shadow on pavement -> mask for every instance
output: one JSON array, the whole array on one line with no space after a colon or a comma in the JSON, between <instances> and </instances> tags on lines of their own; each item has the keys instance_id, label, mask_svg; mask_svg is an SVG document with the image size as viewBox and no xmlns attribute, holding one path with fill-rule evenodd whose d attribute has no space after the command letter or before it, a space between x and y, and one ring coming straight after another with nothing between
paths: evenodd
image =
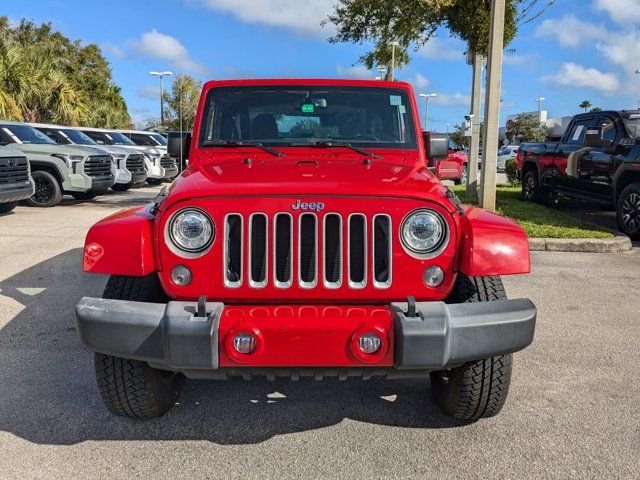
<instances>
[{"instance_id":1,"label":"shadow on pavement","mask_svg":"<svg viewBox=\"0 0 640 480\"><path fill-rule=\"evenodd\" d=\"M106 278L80 273L82 249L77 248L63 253L0 282L0 298L4 307L20 311L0 329L0 429L35 443L68 445L88 440L170 440L183 439L206 440L220 444L249 444L261 442L278 435L330 426L347 419L376 424L415 428L449 428L462 425L444 416L430 400L428 380L312 381L200 381L187 380L181 402L163 418L144 422L137 422L110 415L103 406L94 380L92 354L78 344L73 315L74 304L84 295L100 296Z\"/></svg>"}]
</instances>

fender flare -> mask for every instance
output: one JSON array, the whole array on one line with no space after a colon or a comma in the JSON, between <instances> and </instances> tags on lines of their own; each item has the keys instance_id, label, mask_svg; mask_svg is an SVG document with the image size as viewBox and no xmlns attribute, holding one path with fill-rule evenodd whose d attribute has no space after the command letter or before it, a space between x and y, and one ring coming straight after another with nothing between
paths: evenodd
<instances>
[{"instance_id":1,"label":"fender flare","mask_svg":"<svg viewBox=\"0 0 640 480\"><path fill-rule=\"evenodd\" d=\"M470 276L487 276L521 274L529 273L531 268L530 261L530 253L528 239L523 229L511 220L483 209L475 207L465 207L465 214L460 218L461 232L461 245L458 266L459 271Z\"/></svg>"},{"instance_id":2,"label":"fender flare","mask_svg":"<svg viewBox=\"0 0 640 480\"><path fill-rule=\"evenodd\" d=\"M157 270L154 253L153 234L154 217L150 211L153 205L148 205L118 212L105 218L92 226L86 237L83 255L83 271L89 273L132 276L145 276Z\"/></svg>"},{"instance_id":3,"label":"fender flare","mask_svg":"<svg viewBox=\"0 0 640 480\"><path fill-rule=\"evenodd\" d=\"M620 166L615 173L612 181L613 187L613 199L614 203L617 201L622 189L619 186L621 177L626 174L630 172L633 174L640 175L640 163L630 162L629 163L625 163Z\"/></svg>"}]
</instances>

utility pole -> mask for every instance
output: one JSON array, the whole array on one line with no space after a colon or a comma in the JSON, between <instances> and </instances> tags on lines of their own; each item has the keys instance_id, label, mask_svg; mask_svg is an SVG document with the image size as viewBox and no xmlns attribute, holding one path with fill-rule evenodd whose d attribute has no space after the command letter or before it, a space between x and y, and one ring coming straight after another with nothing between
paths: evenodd
<instances>
[{"instance_id":1,"label":"utility pole","mask_svg":"<svg viewBox=\"0 0 640 480\"><path fill-rule=\"evenodd\" d=\"M162 130L164 126L164 113L163 90L163 76L170 76L174 74L170 71L152 71L148 73L153 76L158 76L160 80L160 129Z\"/></svg>"},{"instance_id":2,"label":"utility pole","mask_svg":"<svg viewBox=\"0 0 640 480\"><path fill-rule=\"evenodd\" d=\"M469 62L473 67L472 97L470 118L471 128L471 138L469 152L467 183L466 189L467 195L473 198L478 198L478 163L480 140L481 120L480 116L482 83L482 73L485 59L482 55L471 52L469 54Z\"/></svg>"},{"instance_id":3,"label":"utility pole","mask_svg":"<svg viewBox=\"0 0 640 480\"><path fill-rule=\"evenodd\" d=\"M535 100L538 104L538 122L541 123L542 121L542 102L547 98L543 97L539 97Z\"/></svg>"},{"instance_id":4,"label":"utility pole","mask_svg":"<svg viewBox=\"0 0 640 480\"><path fill-rule=\"evenodd\" d=\"M483 165L481 175L481 189L480 206L491 211L495 211L496 203L497 158L498 146L502 67L504 39L505 0L492 0L489 45L487 89L485 103L485 123L483 147Z\"/></svg>"},{"instance_id":5,"label":"utility pole","mask_svg":"<svg viewBox=\"0 0 640 480\"><path fill-rule=\"evenodd\" d=\"M398 45L399 47L399 42L395 41L394 41L390 44L392 47L392 58L390 75L390 79L391 81L395 81L395 49Z\"/></svg>"},{"instance_id":6,"label":"utility pole","mask_svg":"<svg viewBox=\"0 0 640 480\"><path fill-rule=\"evenodd\" d=\"M429 131L428 125L428 121L429 103L430 98L436 97L438 95L435 93L426 94L422 93L418 95L421 96L419 97L425 98L425 114L424 129L425 131Z\"/></svg>"}]
</instances>

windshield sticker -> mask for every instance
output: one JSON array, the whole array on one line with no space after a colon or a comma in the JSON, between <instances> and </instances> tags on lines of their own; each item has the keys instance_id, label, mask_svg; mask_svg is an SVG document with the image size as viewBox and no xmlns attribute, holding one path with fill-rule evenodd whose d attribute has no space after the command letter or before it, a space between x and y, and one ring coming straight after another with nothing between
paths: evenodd
<instances>
[{"instance_id":1,"label":"windshield sticker","mask_svg":"<svg viewBox=\"0 0 640 480\"><path fill-rule=\"evenodd\" d=\"M314 105L312 104L303 104L302 107L302 112L305 113L314 113Z\"/></svg>"},{"instance_id":2,"label":"windshield sticker","mask_svg":"<svg viewBox=\"0 0 640 480\"><path fill-rule=\"evenodd\" d=\"M406 107L404 105L400 105L398 106L398 110L401 114L405 114L406 112Z\"/></svg>"},{"instance_id":3,"label":"windshield sticker","mask_svg":"<svg viewBox=\"0 0 640 480\"><path fill-rule=\"evenodd\" d=\"M629 114L628 118L631 119L638 119L640 118L640 114L636 113L634 114Z\"/></svg>"},{"instance_id":4,"label":"windshield sticker","mask_svg":"<svg viewBox=\"0 0 640 480\"><path fill-rule=\"evenodd\" d=\"M582 132L584 128L584 125L578 125L574 134L572 138L572 141L578 141Z\"/></svg>"},{"instance_id":5,"label":"windshield sticker","mask_svg":"<svg viewBox=\"0 0 640 480\"><path fill-rule=\"evenodd\" d=\"M399 95L390 95L390 105L394 106L398 106L402 105L402 97Z\"/></svg>"}]
</instances>

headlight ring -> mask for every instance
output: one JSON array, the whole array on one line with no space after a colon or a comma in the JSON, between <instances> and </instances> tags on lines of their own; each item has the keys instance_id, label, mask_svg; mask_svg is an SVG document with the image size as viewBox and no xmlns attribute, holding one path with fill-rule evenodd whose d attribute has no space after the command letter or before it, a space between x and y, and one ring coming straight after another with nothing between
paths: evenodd
<instances>
[{"instance_id":1,"label":"headlight ring","mask_svg":"<svg viewBox=\"0 0 640 480\"><path fill-rule=\"evenodd\" d=\"M405 249L410 254L419 258L433 258L442 252L447 245L449 240L449 227L442 215L435 211L430 209L416 209L407 214L401 224L400 231L400 239Z\"/></svg>"},{"instance_id":2,"label":"headlight ring","mask_svg":"<svg viewBox=\"0 0 640 480\"><path fill-rule=\"evenodd\" d=\"M200 254L207 250L213 244L215 237L215 225L209 215L200 209L189 207L175 212L167 223L167 232L170 243L177 249L179 254L185 254L195 255Z\"/></svg>"}]
</instances>

